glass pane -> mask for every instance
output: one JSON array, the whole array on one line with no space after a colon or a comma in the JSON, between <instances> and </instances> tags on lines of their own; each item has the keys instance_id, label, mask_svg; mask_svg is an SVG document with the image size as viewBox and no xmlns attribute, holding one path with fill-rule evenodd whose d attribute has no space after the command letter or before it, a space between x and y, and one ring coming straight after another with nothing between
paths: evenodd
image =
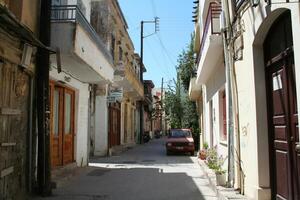
<instances>
[{"instance_id":1,"label":"glass pane","mask_svg":"<svg viewBox=\"0 0 300 200\"><path fill-rule=\"evenodd\" d=\"M59 91L57 90L54 91L54 96L53 111L53 133L54 135L58 135L59 127Z\"/></svg>"},{"instance_id":2,"label":"glass pane","mask_svg":"<svg viewBox=\"0 0 300 200\"><path fill-rule=\"evenodd\" d=\"M71 130L71 95L67 93L65 95L65 114L64 118L65 120L64 133L66 134L70 134Z\"/></svg>"}]
</instances>

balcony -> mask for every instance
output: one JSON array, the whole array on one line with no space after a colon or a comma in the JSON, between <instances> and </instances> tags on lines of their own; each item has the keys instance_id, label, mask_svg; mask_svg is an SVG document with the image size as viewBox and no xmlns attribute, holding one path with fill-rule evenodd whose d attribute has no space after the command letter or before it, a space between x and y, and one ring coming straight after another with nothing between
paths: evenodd
<instances>
[{"instance_id":1,"label":"balcony","mask_svg":"<svg viewBox=\"0 0 300 200\"><path fill-rule=\"evenodd\" d=\"M125 93L135 99L142 99L144 95L144 88L142 83L139 78L138 73L137 75L134 69L133 69L131 65L122 61L119 61L117 65L117 69L115 71L113 80L115 84L115 86L119 87L123 87Z\"/></svg>"},{"instance_id":2,"label":"balcony","mask_svg":"<svg viewBox=\"0 0 300 200\"><path fill-rule=\"evenodd\" d=\"M223 49L222 38L220 28L220 15L222 10L220 4L215 2L210 2L208 7L202 34L199 50L197 57L197 64L198 66L196 84L204 84L210 76L214 70L219 60L215 58L221 58L223 53Z\"/></svg>"},{"instance_id":3,"label":"balcony","mask_svg":"<svg viewBox=\"0 0 300 200\"><path fill-rule=\"evenodd\" d=\"M195 77L190 79L189 90L189 98L193 101L194 101L200 98L201 96L201 85L197 84L196 83L196 79Z\"/></svg>"},{"instance_id":4,"label":"balcony","mask_svg":"<svg viewBox=\"0 0 300 200\"><path fill-rule=\"evenodd\" d=\"M101 39L80 10L76 5L68 5L64 6L52 6L51 15L51 46L53 49L60 48L62 70L69 72L83 82L92 83L111 82L113 79L113 74L114 72L112 58ZM54 54L51 58L52 63L56 63L56 58Z\"/></svg>"}]
</instances>

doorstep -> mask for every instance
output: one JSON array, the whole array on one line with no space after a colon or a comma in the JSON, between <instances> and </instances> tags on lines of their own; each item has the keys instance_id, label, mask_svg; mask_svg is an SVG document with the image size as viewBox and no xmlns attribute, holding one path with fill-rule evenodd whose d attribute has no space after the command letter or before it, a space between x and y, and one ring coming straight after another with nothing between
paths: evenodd
<instances>
[{"instance_id":1,"label":"doorstep","mask_svg":"<svg viewBox=\"0 0 300 200\"><path fill-rule=\"evenodd\" d=\"M109 150L109 156L111 156L120 155L121 153L126 151L134 147L135 146L137 145L134 143L127 143L129 144L124 144L116 146L111 147Z\"/></svg>"},{"instance_id":2,"label":"doorstep","mask_svg":"<svg viewBox=\"0 0 300 200\"><path fill-rule=\"evenodd\" d=\"M217 195L219 200L233 200L231 199L238 200L247 200L247 198L243 195L239 194L234 188L228 188L216 185L216 177L214 171L208 168L208 167L204 161L200 159L197 159L198 163L203 171L208 180L211 187L215 192Z\"/></svg>"},{"instance_id":3,"label":"doorstep","mask_svg":"<svg viewBox=\"0 0 300 200\"><path fill-rule=\"evenodd\" d=\"M77 162L73 162L64 166L58 167L55 168L51 170L51 180L53 184L53 189L58 188L63 186L69 182L72 178L82 173L86 168L87 167L78 167L76 163Z\"/></svg>"}]
</instances>

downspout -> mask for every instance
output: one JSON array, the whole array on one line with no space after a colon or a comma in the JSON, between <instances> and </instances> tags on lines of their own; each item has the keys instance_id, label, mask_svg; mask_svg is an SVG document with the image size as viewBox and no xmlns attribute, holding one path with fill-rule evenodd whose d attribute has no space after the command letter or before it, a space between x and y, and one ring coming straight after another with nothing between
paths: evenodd
<instances>
[{"instance_id":1,"label":"downspout","mask_svg":"<svg viewBox=\"0 0 300 200\"><path fill-rule=\"evenodd\" d=\"M236 179L235 177L236 182L234 187L240 189L240 193L244 195L244 176L241 163L240 137L239 114L238 95L237 82L235 70L233 67L232 78L233 105L234 122L235 130L235 165L236 173L235 171ZM234 38L230 40L231 47L231 51L233 51ZM235 23L240 23L240 17L238 16L237 15Z\"/></svg>"},{"instance_id":2,"label":"downspout","mask_svg":"<svg viewBox=\"0 0 300 200\"><path fill-rule=\"evenodd\" d=\"M33 114L34 106L33 108L34 94L34 77L30 77L30 92L29 111L29 124L28 131L29 135L28 140L28 147L29 145L28 152L28 190L31 194L32 190L32 186L33 168L32 166L33 160L32 154L33 154L32 148L33 150Z\"/></svg>"},{"instance_id":3,"label":"downspout","mask_svg":"<svg viewBox=\"0 0 300 200\"><path fill-rule=\"evenodd\" d=\"M227 105L228 113L228 118L227 129L229 134L228 143L228 179L229 186L241 189L242 194L244 185L242 179L242 173L240 155L240 138L239 125L238 104L238 100L236 79L233 56L234 53L233 48L233 31L231 25L230 13L228 0L223 0L222 5L223 9L222 10L225 15L222 19L223 23L222 32L224 49L224 53L226 69L226 91L227 95L226 95L228 103Z\"/></svg>"},{"instance_id":4,"label":"downspout","mask_svg":"<svg viewBox=\"0 0 300 200\"><path fill-rule=\"evenodd\" d=\"M110 134L110 109L108 100L107 100L106 100L106 104L107 108L106 116L107 120L106 119L107 128L107 132L106 130L107 136L107 156L110 156L110 139L111 141ZM106 85L106 89L105 93L106 99L108 98L107 97L111 94L109 93L110 91L110 84L108 84Z\"/></svg>"},{"instance_id":5,"label":"downspout","mask_svg":"<svg viewBox=\"0 0 300 200\"><path fill-rule=\"evenodd\" d=\"M228 0L223 0L222 3L222 27L221 27L223 43L224 53L225 64L226 82L226 107L228 115L227 116L227 122L228 144L228 183L227 183L229 187L233 187L235 178L234 159L234 122L233 103L232 82L233 66L232 53L232 49L230 41L232 37L232 31L230 17L229 5Z\"/></svg>"}]
</instances>

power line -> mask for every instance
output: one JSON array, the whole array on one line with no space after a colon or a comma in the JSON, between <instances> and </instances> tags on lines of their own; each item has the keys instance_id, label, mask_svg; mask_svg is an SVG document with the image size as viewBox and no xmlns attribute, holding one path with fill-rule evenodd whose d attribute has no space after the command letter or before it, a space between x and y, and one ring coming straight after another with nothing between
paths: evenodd
<instances>
[{"instance_id":1,"label":"power line","mask_svg":"<svg viewBox=\"0 0 300 200\"><path fill-rule=\"evenodd\" d=\"M146 43L150 50L150 52L154 60L157 65L158 67L159 65L160 70L166 77L171 78L173 78L170 76L171 74L172 73L165 71L166 69L165 67L161 67L163 66L159 63L157 58L156 55L155 55L151 45L150 46L148 42L146 39Z\"/></svg>"},{"instance_id":2,"label":"power line","mask_svg":"<svg viewBox=\"0 0 300 200\"><path fill-rule=\"evenodd\" d=\"M152 12L154 16L152 17L156 17L157 16L156 7L154 0L151 0L152 10Z\"/></svg>"},{"instance_id":3,"label":"power line","mask_svg":"<svg viewBox=\"0 0 300 200\"><path fill-rule=\"evenodd\" d=\"M157 37L160 45L164 51L165 55L166 54L170 61L174 66L175 68L176 65L172 59L169 53L162 40L160 34L157 34Z\"/></svg>"}]
</instances>

